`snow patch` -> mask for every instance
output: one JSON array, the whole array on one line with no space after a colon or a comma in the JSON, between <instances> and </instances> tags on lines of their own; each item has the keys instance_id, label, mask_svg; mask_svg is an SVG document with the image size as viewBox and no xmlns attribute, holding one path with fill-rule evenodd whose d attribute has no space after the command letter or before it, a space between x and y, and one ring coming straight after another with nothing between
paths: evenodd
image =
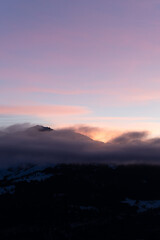
<instances>
[{"instance_id":1,"label":"snow patch","mask_svg":"<svg viewBox=\"0 0 160 240\"><path fill-rule=\"evenodd\" d=\"M12 194L15 192L15 186L13 185L9 185L11 186L0 187L0 195L5 194L7 193Z\"/></svg>"},{"instance_id":2,"label":"snow patch","mask_svg":"<svg viewBox=\"0 0 160 240\"><path fill-rule=\"evenodd\" d=\"M131 206L136 206L138 208L138 212L144 212L150 209L153 209L160 208L160 200L135 200L127 198L123 201L121 202L124 203L125 203Z\"/></svg>"}]
</instances>

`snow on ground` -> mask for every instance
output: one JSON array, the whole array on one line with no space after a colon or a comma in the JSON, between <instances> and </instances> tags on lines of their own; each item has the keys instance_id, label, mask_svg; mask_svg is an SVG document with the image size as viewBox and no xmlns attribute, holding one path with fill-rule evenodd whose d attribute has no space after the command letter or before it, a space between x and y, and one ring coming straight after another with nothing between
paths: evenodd
<instances>
[{"instance_id":1,"label":"snow on ground","mask_svg":"<svg viewBox=\"0 0 160 240\"><path fill-rule=\"evenodd\" d=\"M79 206L80 210L86 210L91 211L89 210L97 211L97 208L93 206L80 206L80 208Z\"/></svg>"},{"instance_id":2,"label":"snow on ground","mask_svg":"<svg viewBox=\"0 0 160 240\"><path fill-rule=\"evenodd\" d=\"M14 186L16 182L27 181L25 182L38 181L42 181L53 176L53 174L45 173L44 171L46 167L42 166L28 166L24 168L16 168L4 169L0 169L0 195L7 193L14 193L15 187L16 186Z\"/></svg>"},{"instance_id":3,"label":"snow on ground","mask_svg":"<svg viewBox=\"0 0 160 240\"><path fill-rule=\"evenodd\" d=\"M13 185L9 185L11 186L0 187L0 195L4 194L9 193L11 194L15 192L15 186Z\"/></svg>"},{"instance_id":4,"label":"snow on ground","mask_svg":"<svg viewBox=\"0 0 160 240\"><path fill-rule=\"evenodd\" d=\"M160 208L160 200L135 200L127 198L123 201L121 202L124 203L125 203L131 206L135 206L138 207L138 212L144 212L150 209L153 209Z\"/></svg>"}]
</instances>

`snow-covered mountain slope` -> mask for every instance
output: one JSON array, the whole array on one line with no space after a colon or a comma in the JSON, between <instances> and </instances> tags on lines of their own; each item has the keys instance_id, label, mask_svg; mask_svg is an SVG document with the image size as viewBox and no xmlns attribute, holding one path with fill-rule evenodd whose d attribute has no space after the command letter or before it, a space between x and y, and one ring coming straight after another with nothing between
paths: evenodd
<instances>
[{"instance_id":1,"label":"snow-covered mountain slope","mask_svg":"<svg viewBox=\"0 0 160 240\"><path fill-rule=\"evenodd\" d=\"M27 181L25 182L38 181L42 181L54 175L50 173L47 173L45 170L46 167L42 166L29 165L25 167L18 167L6 169L0 169L0 194L10 193L14 193L15 185L17 182L21 182Z\"/></svg>"},{"instance_id":2,"label":"snow-covered mountain slope","mask_svg":"<svg viewBox=\"0 0 160 240\"><path fill-rule=\"evenodd\" d=\"M136 211L140 212L144 212L150 209L153 209L160 208L160 200L135 200L127 198L123 201L121 202L124 203L128 204L128 205L133 207L134 206L138 208L138 210Z\"/></svg>"}]
</instances>

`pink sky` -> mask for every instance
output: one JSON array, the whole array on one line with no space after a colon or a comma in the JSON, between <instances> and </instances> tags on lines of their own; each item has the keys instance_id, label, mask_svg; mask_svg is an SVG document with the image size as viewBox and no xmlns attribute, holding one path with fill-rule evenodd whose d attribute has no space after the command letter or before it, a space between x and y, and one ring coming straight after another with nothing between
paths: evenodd
<instances>
[{"instance_id":1,"label":"pink sky","mask_svg":"<svg viewBox=\"0 0 160 240\"><path fill-rule=\"evenodd\" d=\"M160 135L160 115L159 111L160 99L160 70L159 66L160 60L160 0L124 0L120 1L102 0L63 1L38 0L32 1L18 0L8 3L2 0L0 12L0 56L2 61L0 65L0 125L28 122L58 127L63 126L70 126L83 124L113 132L127 131L132 129L147 130L156 135Z\"/></svg>"}]
</instances>

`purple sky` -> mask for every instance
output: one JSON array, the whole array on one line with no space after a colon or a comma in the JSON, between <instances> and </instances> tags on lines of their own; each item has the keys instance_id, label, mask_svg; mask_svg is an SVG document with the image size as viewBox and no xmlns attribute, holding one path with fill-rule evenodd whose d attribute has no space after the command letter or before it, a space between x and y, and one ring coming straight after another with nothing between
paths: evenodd
<instances>
[{"instance_id":1,"label":"purple sky","mask_svg":"<svg viewBox=\"0 0 160 240\"><path fill-rule=\"evenodd\" d=\"M0 101L0 126L26 122L35 123L59 127L80 124L104 128L110 131L139 130L149 130L155 135L160 135L160 114L159 110L160 100L160 0L53 0L1 0L0 7Z\"/></svg>"}]
</instances>

